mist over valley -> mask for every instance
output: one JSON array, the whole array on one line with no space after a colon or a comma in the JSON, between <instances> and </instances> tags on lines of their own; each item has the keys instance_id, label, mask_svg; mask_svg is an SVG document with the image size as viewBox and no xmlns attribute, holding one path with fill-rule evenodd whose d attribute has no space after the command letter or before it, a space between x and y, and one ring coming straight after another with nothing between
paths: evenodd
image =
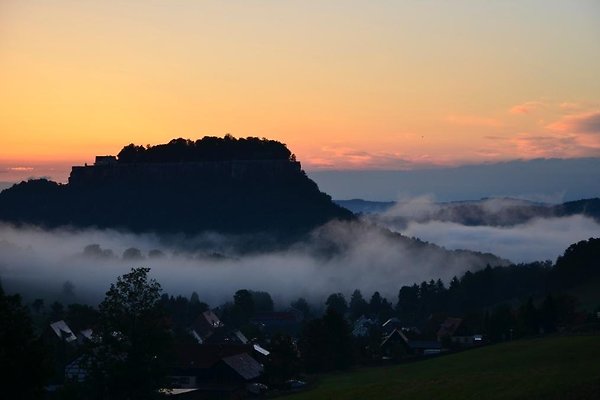
<instances>
[{"instance_id":1,"label":"mist over valley","mask_svg":"<svg viewBox=\"0 0 600 400\"><path fill-rule=\"evenodd\" d=\"M270 292L281 307L302 296L317 304L334 291L349 294L357 288L366 293L378 292L393 299L401 286L439 278L448 283L451 278L486 267L555 259L571 244L600 234L598 199L554 205L511 199L491 199L475 202L435 203L429 196L384 203L357 200L332 202L302 170L299 163L283 143L257 138L238 139L228 136L221 138L206 137L196 141L177 139L155 147L125 146L117 157L98 157L94 165L74 168L67 185L41 179L23 182L0 193L0 216L5 221L0 227L0 276L7 291L21 291L26 297L60 297L65 282L73 283L78 301L98 302L110 282L133 266L148 266L169 294L189 296L194 291L215 306L240 288Z\"/></svg>"}]
</instances>

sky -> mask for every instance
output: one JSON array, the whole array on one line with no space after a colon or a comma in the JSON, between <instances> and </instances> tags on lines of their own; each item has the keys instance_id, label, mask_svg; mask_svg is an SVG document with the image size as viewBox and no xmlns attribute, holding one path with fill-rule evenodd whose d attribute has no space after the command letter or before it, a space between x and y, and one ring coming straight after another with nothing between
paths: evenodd
<instances>
[{"instance_id":1,"label":"sky","mask_svg":"<svg viewBox=\"0 0 600 400\"><path fill-rule=\"evenodd\" d=\"M96 154L116 154L125 144L159 144L176 137L197 138L207 135L259 136L286 142L308 171L337 170L405 170L548 157L552 158L600 157L600 1L594 0L444 1L271 0L215 1L151 0L90 1L80 0L1 0L0 9L0 181L13 181L32 176L48 176L64 182L71 166L91 162Z\"/></svg>"}]
</instances>

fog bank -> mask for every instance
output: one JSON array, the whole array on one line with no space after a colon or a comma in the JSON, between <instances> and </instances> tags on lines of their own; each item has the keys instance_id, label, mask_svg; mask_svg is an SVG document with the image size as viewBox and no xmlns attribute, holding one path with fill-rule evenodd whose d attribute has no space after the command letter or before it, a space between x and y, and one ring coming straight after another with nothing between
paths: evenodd
<instances>
[{"instance_id":1,"label":"fog bank","mask_svg":"<svg viewBox=\"0 0 600 400\"><path fill-rule=\"evenodd\" d=\"M411 222L397 226L390 220L378 220L389 228L407 236L416 237L445 247L449 249L469 249L482 252L489 252L517 263L548 260L554 261L571 244L594 237L600 237L600 225L592 219L579 215L569 217L540 219L532 220L528 223L506 227L482 226L468 226L450 222L430 221L422 223L418 222Z\"/></svg>"},{"instance_id":2,"label":"fog bank","mask_svg":"<svg viewBox=\"0 0 600 400\"><path fill-rule=\"evenodd\" d=\"M167 241L154 235L137 235L107 230L46 230L38 228L17 228L7 225L0 225L0 278L7 291L27 291L28 298L57 296L66 280L75 285L75 301L97 302L101 299L111 283L132 267L145 266L152 268L152 274L169 294L189 296L195 290L202 300L214 306L230 298L240 288L269 291L279 305L284 306L301 295L315 302L322 302L329 293L341 291L349 295L356 287L369 296L377 290L394 302L400 286L428 279L449 279L466 271L482 267L480 258L468 253L447 253L438 248L395 237L370 224L353 222L334 222L318 229L310 240L283 251L242 256L229 251L231 238L213 234L178 240L183 246L168 244L178 242L172 238ZM181 250L192 247L188 243L203 243L201 251ZM122 257L128 248L138 248L141 258L133 251L128 251L129 257ZM216 248L223 256L211 255Z\"/></svg>"}]
</instances>

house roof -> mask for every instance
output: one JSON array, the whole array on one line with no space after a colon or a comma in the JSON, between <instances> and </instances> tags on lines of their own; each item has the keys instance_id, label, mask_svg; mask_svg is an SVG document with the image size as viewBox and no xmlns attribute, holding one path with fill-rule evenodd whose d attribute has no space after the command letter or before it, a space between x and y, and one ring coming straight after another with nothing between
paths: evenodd
<instances>
[{"instance_id":1,"label":"house roof","mask_svg":"<svg viewBox=\"0 0 600 400\"><path fill-rule=\"evenodd\" d=\"M91 340L93 336L93 330L91 329L85 329L80 331L80 335L86 339Z\"/></svg>"},{"instance_id":2,"label":"house roof","mask_svg":"<svg viewBox=\"0 0 600 400\"><path fill-rule=\"evenodd\" d=\"M248 345L236 344L214 345L200 345L196 343L188 343L184 344L175 344L175 351L178 367L185 368L198 368L202 369L211 367L224 357L226 357L250 351L252 350Z\"/></svg>"},{"instance_id":3,"label":"house roof","mask_svg":"<svg viewBox=\"0 0 600 400\"><path fill-rule=\"evenodd\" d=\"M389 319L384 323L381 325L382 329L385 334L391 334L394 330L398 330L400 331L402 327L402 325L399 319L394 317Z\"/></svg>"},{"instance_id":4,"label":"house roof","mask_svg":"<svg viewBox=\"0 0 600 400\"><path fill-rule=\"evenodd\" d=\"M214 328L218 327L223 326L222 322L220 320L213 311L209 310L204 312L203 311L202 315L206 321L208 323Z\"/></svg>"},{"instance_id":5,"label":"house roof","mask_svg":"<svg viewBox=\"0 0 600 400\"><path fill-rule=\"evenodd\" d=\"M445 320L441 325L438 331L437 336L440 337L446 336L450 336L454 335L454 334L459 327L463 320L460 318L454 318L450 317L445 319Z\"/></svg>"},{"instance_id":6,"label":"house roof","mask_svg":"<svg viewBox=\"0 0 600 400\"><path fill-rule=\"evenodd\" d=\"M198 316L192 325L191 328L199 338L203 341L207 338L212 335L214 331L218 328L223 327L223 323L219 319L213 312L209 310L204 312Z\"/></svg>"},{"instance_id":7,"label":"house roof","mask_svg":"<svg viewBox=\"0 0 600 400\"><path fill-rule=\"evenodd\" d=\"M248 339L239 331L230 331L223 328L215 330L210 336L203 338L203 343L216 345L217 344L248 344Z\"/></svg>"},{"instance_id":8,"label":"house roof","mask_svg":"<svg viewBox=\"0 0 600 400\"><path fill-rule=\"evenodd\" d=\"M400 326L401 324L399 319L395 317L389 319L381 326L385 327L392 326Z\"/></svg>"},{"instance_id":9,"label":"house roof","mask_svg":"<svg viewBox=\"0 0 600 400\"><path fill-rule=\"evenodd\" d=\"M233 336L234 336L243 344L247 344L248 342L248 340L242 332L238 330L237 330L233 332Z\"/></svg>"},{"instance_id":10,"label":"house roof","mask_svg":"<svg viewBox=\"0 0 600 400\"><path fill-rule=\"evenodd\" d=\"M72 342L78 339L64 320L60 320L50 324L50 326L53 331L59 338L64 340L67 342Z\"/></svg>"},{"instance_id":11,"label":"house roof","mask_svg":"<svg viewBox=\"0 0 600 400\"><path fill-rule=\"evenodd\" d=\"M250 380L254 379L258 377L262 374L263 368L261 364L256 361L256 360L246 353L241 353L243 354L239 354L223 358L223 362L233 369L234 371L246 380Z\"/></svg>"},{"instance_id":12,"label":"house roof","mask_svg":"<svg viewBox=\"0 0 600 400\"><path fill-rule=\"evenodd\" d=\"M174 388L170 389L159 389L159 391L162 395L171 396L177 396L197 391L200 389L196 388L184 388L186 389L178 388Z\"/></svg>"},{"instance_id":13,"label":"house roof","mask_svg":"<svg viewBox=\"0 0 600 400\"><path fill-rule=\"evenodd\" d=\"M270 354L270 352L262 347L258 344L253 344L253 347L255 351L265 356L269 356Z\"/></svg>"},{"instance_id":14,"label":"house roof","mask_svg":"<svg viewBox=\"0 0 600 400\"><path fill-rule=\"evenodd\" d=\"M194 338L197 342L199 344L203 344L204 342L203 338L197 333L195 329L190 329L189 331L190 333Z\"/></svg>"},{"instance_id":15,"label":"house roof","mask_svg":"<svg viewBox=\"0 0 600 400\"><path fill-rule=\"evenodd\" d=\"M381 346L385 346L389 341L389 343L400 340L404 342L404 343L408 343L408 339L406 337L400 330L396 329L394 329L390 334L385 337L381 344Z\"/></svg>"}]
</instances>

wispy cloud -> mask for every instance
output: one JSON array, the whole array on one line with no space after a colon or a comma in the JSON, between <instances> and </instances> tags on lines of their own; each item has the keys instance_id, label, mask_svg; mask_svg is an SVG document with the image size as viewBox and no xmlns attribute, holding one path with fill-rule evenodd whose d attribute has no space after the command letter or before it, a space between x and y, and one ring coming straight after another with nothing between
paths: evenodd
<instances>
[{"instance_id":1,"label":"wispy cloud","mask_svg":"<svg viewBox=\"0 0 600 400\"><path fill-rule=\"evenodd\" d=\"M540 157L558 157L562 158L600 156L600 112L597 104L580 101L576 102L566 101L529 101L513 106L509 111L512 115L536 114L536 121L530 121L530 125L524 129L511 135L509 141L513 146L514 151L521 157L525 158Z\"/></svg>"},{"instance_id":2,"label":"wispy cloud","mask_svg":"<svg viewBox=\"0 0 600 400\"><path fill-rule=\"evenodd\" d=\"M516 105L510 108L509 111L512 114L529 114L542 108L545 106L545 103L538 101L529 101Z\"/></svg>"},{"instance_id":3,"label":"wispy cloud","mask_svg":"<svg viewBox=\"0 0 600 400\"><path fill-rule=\"evenodd\" d=\"M411 169L417 166L429 166L433 165L432 161L427 155L409 156L405 154L397 152L369 152L345 146L328 146L321 148L320 155L307 158L303 163L308 169L326 169L330 168L343 169L389 169L400 170Z\"/></svg>"},{"instance_id":4,"label":"wispy cloud","mask_svg":"<svg viewBox=\"0 0 600 400\"><path fill-rule=\"evenodd\" d=\"M579 133L600 134L600 111L590 112L572 115L568 115L548 125L547 128L553 131L569 133Z\"/></svg>"},{"instance_id":5,"label":"wispy cloud","mask_svg":"<svg viewBox=\"0 0 600 400\"><path fill-rule=\"evenodd\" d=\"M72 165L76 165L78 162L62 161L53 162L51 161L43 162L20 160L0 160L0 173L3 179L7 181L16 182L33 178L45 177L62 182L66 181Z\"/></svg>"},{"instance_id":6,"label":"wispy cloud","mask_svg":"<svg viewBox=\"0 0 600 400\"><path fill-rule=\"evenodd\" d=\"M18 167L12 167L6 168L10 171L19 171L17 172L26 171L32 171L35 169L32 167L24 167L20 166Z\"/></svg>"},{"instance_id":7,"label":"wispy cloud","mask_svg":"<svg viewBox=\"0 0 600 400\"><path fill-rule=\"evenodd\" d=\"M526 133L517 135L510 140L515 146L518 154L523 155L529 158L546 157L554 157L561 158L593 156L597 155L599 149L588 143L577 135L570 134L566 135L540 134L529 134Z\"/></svg>"}]
</instances>

